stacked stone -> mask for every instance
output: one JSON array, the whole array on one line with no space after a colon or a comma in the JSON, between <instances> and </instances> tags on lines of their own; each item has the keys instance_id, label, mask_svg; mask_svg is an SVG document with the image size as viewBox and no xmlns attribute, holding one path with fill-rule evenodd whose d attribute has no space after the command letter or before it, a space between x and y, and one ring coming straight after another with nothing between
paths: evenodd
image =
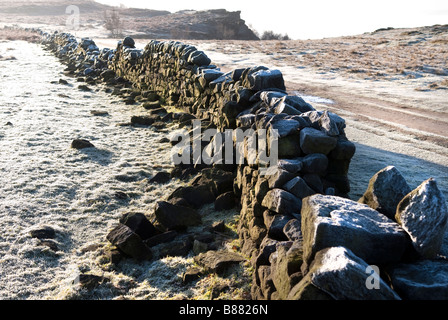
<instances>
[{"instance_id":1,"label":"stacked stone","mask_svg":"<svg viewBox=\"0 0 448 320\"><path fill-rule=\"evenodd\" d=\"M147 248L163 240L167 248L187 254L191 246L191 237L174 233L200 222L194 209L184 208L223 199L233 193L231 199L240 199L241 206L238 232L242 245L242 252L251 262L254 268L252 291L253 299L417 299L448 299L448 269L445 233L448 217L446 202L434 179L429 179L412 191L395 167L387 167L372 178L363 197L356 202L348 199L350 188L347 173L356 147L345 137L345 120L328 111L317 111L300 97L287 95L281 72L260 66L240 69L227 73L221 72L202 51L183 43L152 41L142 50L135 49L134 41L128 37L119 43L116 50L99 51L93 41L83 38L79 44L70 34L44 34L44 42L58 55L72 66L73 72L104 80L107 72L109 81L116 82L120 80L132 82L134 94L146 97L148 101L161 99L157 105L170 104L184 109L186 123L197 118L219 129L276 129L278 134L278 162L267 170L257 154L249 148L249 136L242 145L243 164L229 167L236 172L236 178L222 170L218 175L206 168L201 173L204 178L176 191L167 201L161 201L156 208L156 221L166 229L161 235L151 225L150 234L141 235L133 220L120 221L120 225L109 234L109 240L122 250L139 259L152 259L152 251ZM205 246L201 236L194 241L208 250L214 246ZM216 188L216 184L224 178L226 189ZM233 192L227 183L233 179ZM178 239L179 245L173 246L173 239ZM143 215L137 219L147 223Z\"/></svg>"}]
</instances>

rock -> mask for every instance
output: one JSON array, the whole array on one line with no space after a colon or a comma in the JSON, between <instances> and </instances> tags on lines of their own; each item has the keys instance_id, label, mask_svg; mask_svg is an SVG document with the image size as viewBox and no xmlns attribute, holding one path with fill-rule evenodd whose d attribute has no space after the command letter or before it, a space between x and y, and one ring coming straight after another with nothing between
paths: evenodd
<instances>
[{"instance_id":1,"label":"rock","mask_svg":"<svg viewBox=\"0 0 448 320\"><path fill-rule=\"evenodd\" d=\"M78 88L79 90L84 91L91 91L91 89L86 85L79 85Z\"/></svg>"},{"instance_id":2,"label":"rock","mask_svg":"<svg viewBox=\"0 0 448 320\"><path fill-rule=\"evenodd\" d=\"M197 267L189 267L182 276L182 283L186 284L197 280L203 275L203 273L201 269Z\"/></svg>"},{"instance_id":3,"label":"rock","mask_svg":"<svg viewBox=\"0 0 448 320\"><path fill-rule=\"evenodd\" d=\"M126 46L131 48L135 48L135 41L130 37L128 36L124 38L123 43L122 41L123 46Z\"/></svg>"},{"instance_id":4,"label":"rock","mask_svg":"<svg viewBox=\"0 0 448 320\"><path fill-rule=\"evenodd\" d=\"M174 198L182 198L186 200L192 207L197 209L201 207L206 204L212 203L216 200L215 195L211 186L206 184L202 184L198 185L192 185L178 188L168 197L168 201Z\"/></svg>"},{"instance_id":5,"label":"rock","mask_svg":"<svg viewBox=\"0 0 448 320\"><path fill-rule=\"evenodd\" d=\"M246 260L240 255L238 253L225 251L209 251L205 253L202 253L195 257L194 260L197 264L205 268L209 272L215 272L221 274L227 270L230 267Z\"/></svg>"},{"instance_id":6,"label":"rock","mask_svg":"<svg viewBox=\"0 0 448 320\"><path fill-rule=\"evenodd\" d=\"M314 260L310 267L310 271L306 275L291 291L288 296L288 300L306 299L305 292L307 287L312 286L319 289L332 298L338 300L402 300L378 275L375 279L377 282L377 287L373 288L369 287L369 277L372 273L368 273L369 265L348 249L343 247L330 247L317 252Z\"/></svg>"},{"instance_id":7,"label":"rock","mask_svg":"<svg viewBox=\"0 0 448 320\"><path fill-rule=\"evenodd\" d=\"M385 215L391 219L395 219L395 216L398 203L411 191L411 189L399 171L393 166L388 166L375 174L370 180L368 187L363 196L357 201L367 205Z\"/></svg>"},{"instance_id":8,"label":"rock","mask_svg":"<svg viewBox=\"0 0 448 320\"><path fill-rule=\"evenodd\" d=\"M59 79L58 83L59 81L59 84L67 85L69 83L67 81L63 79Z\"/></svg>"},{"instance_id":9,"label":"rock","mask_svg":"<svg viewBox=\"0 0 448 320\"><path fill-rule=\"evenodd\" d=\"M272 211L273 211L279 214L287 215L291 215L295 213L300 213L302 204L301 205L301 200L296 197L292 194L284 190L280 189L272 189L267 193L262 202L262 206L267 208Z\"/></svg>"},{"instance_id":10,"label":"rock","mask_svg":"<svg viewBox=\"0 0 448 320\"><path fill-rule=\"evenodd\" d=\"M268 180L268 185L270 189L279 188L280 188L286 183L292 179L295 175L285 170L283 170L277 167L271 167L266 171L266 176Z\"/></svg>"},{"instance_id":11,"label":"rock","mask_svg":"<svg viewBox=\"0 0 448 320\"><path fill-rule=\"evenodd\" d=\"M152 247L156 246L160 244L169 242L175 239L178 235L177 231L171 230L173 231L169 231L159 234L153 236L144 241L145 245L149 246L147 247Z\"/></svg>"},{"instance_id":12,"label":"rock","mask_svg":"<svg viewBox=\"0 0 448 320\"><path fill-rule=\"evenodd\" d=\"M217 168L213 167L214 168L206 168L201 171L201 178L198 180L197 185L211 186L214 193L217 196L224 193L229 191L233 191L234 173L230 172Z\"/></svg>"},{"instance_id":13,"label":"rock","mask_svg":"<svg viewBox=\"0 0 448 320\"><path fill-rule=\"evenodd\" d=\"M214 206L215 210L220 211L225 210L229 210L235 207L236 205L236 199L235 195L232 190L228 192L224 193L217 197L215 201Z\"/></svg>"},{"instance_id":14,"label":"rock","mask_svg":"<svg viewBox=\"0 0 448 320\"><path fill-rule=\"evenodd\" d=\"M303 164L301 158L298 158L294 159L279 159L277 166L281 169L289 172L295 174L301 171L303 167Z\"/></svg>"},{"instance_id":15,"label":"rock","mask_svg":"<svg viewBox=\"0 0 448 320\"><path fill-rule=\"evenodd\" d=\"M211 59L207 57L207 56L204 52L200 51L193 51L189 57L187 61L198 66L207 66L211 63Z\"/></svg>"},{"instance_id":16,"label":"rock","mask_svg":"<svg viewBox=\"0 0 448 320\"><path fill-rule=\"evenodd\" d=\"M56 235L55 229L49 226L44 226L39 228L38 228L30 231L30 235L32 238L43 239L54 239Z\"/></svg>"},{"instance_id":17,"label":"rock","mask_svg":"<svg viewBox=\"0 0 448 320\"><path fill-rule=\"evenodd\" d=\"M300 246L296 244L293 244L289 246L278 246L277 250L275 254L271 255L271 277L273 281L275 287L279 295L279 299L283 300L287 299L289 293L294 285L298 282L297 278L293 279L294 283L292 283L291 275L300 272L300 267L302 263L302 251Z\"/></svg>"},{"instance_id":18,"label":"rock","mask_svg":"<svg viewBox=\"0 0 448 320\"><path fill-rule=\"evenodd\" d=\"M89 112L94 116L105 116L110 114L106 111L103 111L93 110Z\"/></svg>"},{"instance_id":19,"label":"rock","mask_svg":"<svg viewBox=\"0 0 448 320\"><path fill-rule=\"evenodd\" d=\"M213 223L211 229L216 232L221 232L221 233L225 231L226 229L225 221L224 220L220 220Z\"/></svg>"},{"instance_id":20,"label":"rock","mask_svg":"<svg viewBox=\"0 0 448 320\"><path fill-rule=\"evenodd\" d=\"M277 142L278 146L278 151L277 149L279 159L289 159L298 157L302 155L302 151L300 147L300 136L298 132L297 132L284 137L278 138ZM268 149L270 153L271 148L270 139L268 141Z\"/></svg>"},{"instance_id":21,"label":"rock","mask_svg":"<svg viewBox=\"0 0 448 320\"><path fill-rule=\"evenodd\" d=\"M448 261L444 260L423 260L409 264L399 264L393 267L388 273L394 290L405 300L448 300Z\"/></svg>"},{"instance_id":22,"label":"rock","mask_svg":"<svg viewBox=\"0 0 448 320\"><path fill-rule=\"evenodd\" d=\"M407 235L399 225L385 216L365 205L340 197L317 194L304 199L301 214L303 241L304 260L308 265L312 260L316 252L325 248L341 246L345 247L370 264L380 264L399 261L403 255L408 244Z\"/></svg>"},{"instance_id":23,"label":"rock","mask_svg":"<svg viewBox=\"0 0 448 320\"><path fill-rule=\"evenodd\" d=\"M192 249L193 243L189 236L183 236L170 242L160 244L158 247L158 258L161 258L169 256L174 257L179 256L186 257Z\"/></svg>"},{"instance_id":24,"label":"rock","mask_svg":"<svg viewBox=\"0 0 448 320\"><path fill-rule=\"evenodd\" d=\"M163 184L169 182L171 179L171 174L167 172L158 172L154 177L149 180L150 183L154 183Z\"/></svg>"},{"instance_id":25,"label":"rock","mask_svg":"<svg viewBox=\"0 0 448 320\"><path fill-rule=\"evenodd\" d=\"M302 150L305 154L321 153L326 155L330 153L336 146L338 141L337 138L329 136L325 133L316 129L309 127L300 130L300 146Z\"/></svg>"},{"instance_id":26,"label":"rock","mask_svg":"<svg viewBox=\"0 0 448 320\"><path fill-rule=\"evenodd\" d=\"M107 236L107 240L117 247L120 251L129 256L137 260L148 260L152 259L152 251L143 243L142 239L127 226L120 223L120 224L111 231Z\"/></svg>"},{"instance_id":27,"label":"rock","mask_svg":"<svg viewBox=\"0 0 448 320\"><path fill-rule=\"evenodd\" d=\"M310 196L316 193L314 190L309 187L303 178L297 176L292 179L286 183L283 187L283 189L289 192L295 196L300 199Z\"/></svg>"},{"instance_id":28,"label":"rock","mask_svg":"<svg viewBox=\"0 0 448 320\"><path fill-rule=\"evenodd\" d=\"M80 273L74 281L74 283L78 283L81 287L88 290L92 290L100 286L101 284L106 283L110 281L108 278L91 274Z\"/></svg>"},{"instance_id":29,"label":"rock","mask_svg":"<svg viewBox=\"0 0 448 320\"><path fill-rule=\"evenodd\" d=\"M71 144L71 148L78 149L78 150L88 148L93 148L95 147L92 143L87 140L81 139L74 139Z\"/></svg>"},{"instance_id":30,"label":"rock","mask_svg":"<svg viewBox=\"0 0 448 320\"><path fill-rule=\"evenodd\" d=\"M356 151L356 147L354 143L346 139L338 137L338 141L336 147L329 153L328 157L332 159L341 160L348 160L352 159Z\"/></svg>"},{"instance_id":31,"label":"rock","mask_svg":"<svg viewBox=\"0 0 448 320\"><path fill-rule=\"evenodd\" d=\"M158 233L158 232L154 226L147 218L144 214L137 212L131 212L124 214L121 218L119 222L127 226L143 240L149 239Z\"/></svg>"},{"instance_id":32,"label":"rock","mask_svg":"<svg viewBox=\"0 0 448 320\"><path fill-rule=\"evenodd\" d=\"M277 132L280 138L287 136L296 132L298 132L298 130L302 128L302 126L300 122L292 119L278 119L280 120L270 122L269 129L273 130L277 130Z\"/></svg>"},{"instance_id":33,"label":"rock","mask_svg":"<svg viewBox=\"0 0 448 320\"><path fill-rule=\"evenodd\" d=\"M303 167L302 172L306 173L323 175L326 171L329 163L328 158L323 154L318 153L314 153L312 154L306 155L302 160Z\"/></svg>"},{"instance_id":34,"label":"rock","mask_svg":"<svg viewBox=\"0 0 448 320\"><path fill-rule=\"evenodd\" d=\"M270 70L266 68L262 68L254 72L250 72L247 76L247 83L244 84L247 88L256 91L260 91L271 88L277 88L282 90L286 89L282 73L278 70Z\"/></svg>"},{"instance_id":35,"label":"rock","mask_svg":"<svg viewBox=\"0 0 448 320\"><path fill-rule=\"evenodd\" d=\"M39 241L39 245L45 246L47 247L54 252L57 252L59 249L59 244L55 241L51 239L44 239Z\"/></svg>"},{"instance_id":36,"label":"rock","mask_svg":"<svg viewBox=\"0 0 448 320\"><path fill-rule=\"evenodd\" d=\"M343 134L344 132L344 128L346 127L345 120L339 116L333 113L326 110L319 119L318 122L320 126L322 131L326 133L329 136L338 136Z\"/></svg>"},{"instance_id":37,"label":"rock","mask_svg":"<svg viewBox=\"0 0 448 320\"><path fill-rule=\"evenodd\" d=\"M265 220L268 223L264 223L268 229L268 231L267 236L272 239L274 239L280 241L285 241L289 239L286 236L283 231L285 226L292 218L292 216L290 216L279 214L275 214L270 220L268 216ZM270 211L265 211L268 212Z\"/></svg>"},{"instance_id":38,"label":"rock","mask_svg":"<svg viewBox=\"0 0 448 320\"><path fill-rule=\"evenodd\" d=\"M299 243L303 241L303 238L301 228L301 220L297 219L290 219L286 224L283 229L283 232L290 241L299 242Z\"/></svg>"},{"instance_id":39,"label":"rock","mask_svg":"<svg viewBox=\"0 0 448 320\"><path fill-rule=\"evenodd\" d=\"M191 208L172 204L168 202L164 201L160 201L156 203L155 211L155 215L159 223L163 225L166 229L171 230L182 230L188 227L197 225L201 223L201 217L197 211Z\"/></svg>"},{"instance_id":40,"label":"rock","mask_svg":"<svg viewBox=\"0 0 448 320\"><path fill-rule=\"evenodd\" d=\"M434 258L440 251L446 229L448 218L448 213L445 198L437 186L437 181L431 178L424 182L417 188L404 197L397 206L397 211L395 217L397 221L410 236L414 248L421 257L428 259Z\"/></svg>"},{"instance_id":41,"label":"rock","mask_svg":"<svg viewBox=\"0 0 448 320\"><path fill-rule=\"evenodd\" d=\"M150 116L132 116L131 119L131 123L133 124L146 126L153 125L160 117L157 115L152 115Z\"/></svg>"}]
</instances>

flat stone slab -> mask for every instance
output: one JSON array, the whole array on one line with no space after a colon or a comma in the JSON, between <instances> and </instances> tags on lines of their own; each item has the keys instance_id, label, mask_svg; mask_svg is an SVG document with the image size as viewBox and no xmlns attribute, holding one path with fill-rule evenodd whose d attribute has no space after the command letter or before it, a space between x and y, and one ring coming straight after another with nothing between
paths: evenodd
<instances>
[{"instance_id":1,"label":"flat stone slab","mask_svg":"<svg viewBox=\"0 0 448 320\"><path fill-rule=\"evenodd\" d=\"M317 194L303 199L301 215L302 219L302 231L304 242L304 261L309 264L314 257L315 253L328 247L344 246L356 255L370 264L380 264L399 261L404 253L409 241L405 232L397 223L367 206L341 197Z\"/></svg>"}]
</instances>

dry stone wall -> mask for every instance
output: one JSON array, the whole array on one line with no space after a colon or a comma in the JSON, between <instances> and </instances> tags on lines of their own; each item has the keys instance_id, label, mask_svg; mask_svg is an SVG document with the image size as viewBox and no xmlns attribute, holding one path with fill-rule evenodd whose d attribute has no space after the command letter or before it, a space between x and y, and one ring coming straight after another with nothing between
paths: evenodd
<instances>
[{"instance_id":1,"label":"dry stone wall","mask_svg":"<svg viewBox=\"0 0 448 320\"><path fill-rule=\"evenodd\" d=\"M122 251L137 258L152 259L151 244L165 242L172 246L178 232L184 232L189 226L201 223L196 211L202 204L215 201L215 207L224 207L237 199L240 210L238 229L242 254L253 265L252 299L427 299L445 299L448 295L448 266L443 245L448 216L445 199L432 178L413 191L393 165L381 171L372 178L364 196L357 201L349 200L350 183L347 175L356 146L345 137L345 120L330 111L319 111L299 97L287 93L282 73L262 66L238 69L225 73L212 63L206 54L193 46L175 41L150 41L143 50L136 49L131 37L119 42L116 49L99 49L91 39L83 39L79 43L72 35L42 33L44 42L74 70L94 81L104 81L111 84L126 82L132 84L130 102L143 97L143 106L149 110L170 106L182 111L181 116L164 116L164 120L176 118L181 126L191 129L193 120L201 120L202 128L215 128L222 134L229 129L253 130L276 129L278 134L278 161L265 172L266 164L250 147L250 136L241 145L231 144L233 155L239 147L244 159L241 163L205 165L199 163L181 164L175 170L179 175L199 169L200 174L190 185L178 189L167 199L157 204L152 223L140 215L123 218L107 238ZM197 261L213 261L212 246L206 246L206 255L198 256ZM415 271L436 268L439 276L421 276ZM224 260L238 263L241 259L226 256ZM137 122L154 123L152 119L133 119ZM185 244L189 237L176 240ZM219 147L225 149L230 147L223 143ZM183 255L191 247L183 247Z\"/></svg>"}]
</instances>

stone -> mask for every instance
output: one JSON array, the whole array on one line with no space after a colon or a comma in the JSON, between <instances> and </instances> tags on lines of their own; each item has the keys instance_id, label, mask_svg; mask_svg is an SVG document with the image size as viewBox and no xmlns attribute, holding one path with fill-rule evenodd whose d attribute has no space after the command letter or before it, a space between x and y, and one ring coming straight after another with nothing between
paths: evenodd
<instances>
[{"instance_id":1,"label":"stone","mask_svg":"<svg viewBox=\"0 0 448 320\"><path fill-rule=\"evenodd\" d=\"M265 220L265 224L268 230L267 236L272 239L274 239L280 241L285 241L289 239L286 236L283 231L285 226L292 218L292 216L290 216L279 214L277 214L272 217L266 217ZM264 212L268 212L270 211L266 211Z\"/></svg>"},{"instance_id":2,"label":"stone","mask_svg":"<svg viewBox=\"0 0 448 320\"><path fill-rule=\"evenodd\" d=\"M260 91L271 88L277 88L282 90L286 89L282 73L278 70L261 69L254 72L249 73L247 76L247 82L248 82L245 86L249 89L257 91Z\"/></svg>"},{"instance_id":3,"label":"stone","mask_svg":"<svg viewBox=\"0 0 448 320\"><path fill-rule=\"evenodd\" d=\"M277 134L278 133L280 138L287 136L296 132L298 132L298 130L302 128L302 126L300 122L292 119L282 119L275 121L271 121L269 127L270 130L277 130Z\"/></svg>"},{"instance_id":4,"label":"stone","mask_svg":"<svg viewBox=\"0 0 448 320\"><path fill-rule=\"evenodd\" d=\"M327 135L332 136L338 136L343 134L344 133L344 129L346 126L345 120L339 116L333 113L326 110L325 110L319 119L318 122L322 131L326 133Z\"/></svg>"},{"instance_id":5,"label":"stone","mask_svg":"<svg viewBox=\"0 0 448 320\"><path fill-rule=\"evenodd\" d=\"M168 257L169 256L173 257L180 256L185 257L189 254L193 247L193 242L189 236L183 236L172 241L160 244L157 248L158 248L157 255L160 258Z\"/></svg>"},{"instance_id":6,"label":"stone","mask_svg":"<svg viewBox=\"0 0 448 320\"><path fill-rule=\"evenodd\" d=\"M187 207L172 204L168 202L164 201L158 201L155 207L155 215L158 222L162 225L168 230L183 230L191 226L199 225L201 222L201 217L198 212L194 209Z\"/></svg>"},{"instance_id":7,"label":"stone","mask_svg":"<svg viewBox=\"0 0 448 320\"><path fill-rule=\"evenodd\" d=\"M209 251L205 253L202 253L195 257L194 260L197 264L203 267L209 272L214 272L218 274L222 274L224 272L230 267L246 260L238 253L221 250L222 251Z\"/></svg>"},{"instance_id":8,"label":"stone","mask_svg":"<svg viewBox=\"0 0 448 320\"><path fill-rule=\"evenodd\" d=\"M303 167L303 164L301 158L297 158L293 159L279 159L278 163L277 164L278 168L285 170L291 173L295 174L301 171Z\"/></svg>"},{"instance_id":9,"label":"stone","mask_svg":"<svg viewBox=\"0 0 448 320\"><path fill-rule=\"evenodd\" d=\"M30 231L30 235L32 238L43 239L54 239L56 235L55 229L49 226L42 226L44 227L37 228Z\"/></svg>"},{"instance_id":10,"label":"stone","mask_svg":"<svg viewBox=\"0 0 448 320\"><path fill-rule=\"evenodd\" d=\"M148 239L157 234L158 232L154 226L147 218L143 213L135 212L131 212L124 214L121 218L119 222L127 226L134 232L139 235L142 240Z\"/></svg>"},{"instance_id":11,"label":"stone","mask_svg":"<svg viewBox=\"0 0 448 320\"><path fill-rule=\"evenodd\" d=\"M182 283L186 284L198 280L203 274L202 270L200 268L196 267L192 266L194 267L190 267L183 273L182 278Z\"/></svg>"},{"instance_id":12,"label":"stone","mask_svg":"<svg viewBox=\"0 0 448 320\"><path fill-rule=\"evenodd\" d=\"M190 55L187 61L198 66L206 66L210 64L211 63L211 59L207 57L207 56L204 52L200 51L193 51Z\"/></svg>"},{"instance_id":13,"label":"stone","mask_svg":"<svg viewBox=\"0 0 448 320\"><path fill-rule=\"evenodd\" d=\"M338 137L338 141L336 147L329 153L328 157L332 159L341 160L348 160L352 159L356 151L356 145L352 142L346 139Z\"/></svg>"},{"instance_id":14,"label":"stone","mask_svg":"<svg viewBox=\"0 0 448 320\"><path fill-rule=\"evenodd\" d=\"M80 273L74 281L74 283L78 283L81 287L88 290L92 290L98 287L102 284L104 283L111 282L108 278L91 274Z\"/></svg>"},{"instance_id":15,"label":"stone","mask_svg":"<svg viewBox=\"0 0 448 320\"><path fill-rule=\"evenodd\" d=\"M81 139L74 139L71 144L71 148L78 149L78 150L88 148L93 148L95 147L92 143L87 140Z\"/></svg>"},{"instance_id":16,"label":"stone","mask_svg":"<svg viewBox=\"0 0 448 320\"><path fill-rule=\"evenodd\" d=\"M316 174L323 175L327 169L328 167L329 162L327 157L325 154L317 153L312 153L314 154L309 154L304 157L303 157L302 161L303 167L302 172L305 173Z\"/></svg>"},{"instance_id":17,"label":"stone","mask_svg":"<svg viewBox=\"0 0 448 320\"><path fill-rule=\"evenodd\" d=\"M173 240L178 236L177 232L173 230L155 235L145 240L144 243L149 247L153 247L163 243L171 242Z\"/></svg>"},{"instance_id":18,"label":"stone","mask_svg":"<svg viewBox=\"0 0 448 320\"><path fill-rule=\"evenodd\" d=\"M412 241L412 244L417 253L422 257L428 259L434 258L440 251L445 233L448 219L448 213L445 199L442 193L438 188L436 180L431 177L403 198L398 205L395 217L397 221L409 235Z\"/></svg>"},{"instance_id":19,"label":"stone","mask_svg":"<svg viewBox=\"0 0 448 320\"><path fill-rule=\"evenodd\" d=\"M388 166L375 174L370 180L367 189L362 197L357 201L360 203L366 204L370 207L382 213L391 219L395 219L396 212L398 203L411 191L411 189L402 175L394 166Z\"/></svg>"},{"instance_id":20,"label":"stone","mask_svg":"<svg viewBox=\"0 0 448 320\"><path fill-rule=\"evenodd\" d=\"M291 280L291 275L296 274L300 271L300 267L302 263L302 252L300 247L296 244L291 244L291 246L278 246L277 250L271 257L271 277L274 285L281 301L287 299L288 295L292 288L293 284ZM297 283L297 278L293 280ZM275 259L273 256L275 255Z\"/></svg>"},{"instance_id":21,"label":"stone","mask_svg":"<svg viewBox=\"0 0 448 320\"><path fill-rule=\"evenodd\" d=\"M423 260L408 264L402 263L394 266L389 270L388 274L391 280L392 285L395 291L405 300L448 300L448 260Z\"/></svg>"},{"instance_id":22,"label":"stone","mask_svg":"<svg viewBox=\"0 0 448 320\"><path fill-rule=\"evenodd\" d=\"M292 194L284 190L276 188L269 191L264 198L262 202L262 206L267 208L270 210L275 212L279 214L287 215L291 215L295 213L300 213L302 205L301 200L296 197Z\"/></svg>"},{"instance_id":23,"label":"stone","mask_svg":"<svg viewBox=\"0 0 448 320\"><path fill-rule=\"evenodd\" d=\"M164 184L170 181L171 179L171 174L167 172L158 172L154 177L149 180L150 183Z\"/></svg>"},{"instance_id":24,"label":"stone","mask_svg":"<svg viewBox=\"0 0 448 320\"><path fill-rule=\"evenodd\" d=\"M313 286L322 291L333 299L340 300L402 300L380 277L380 275L373 275L369 271L370 266L364 261L357 256L350 250L344 247L328 247L317 252L314 260L310 267L310 271L305 276L291 291L288 296L288 300L297 300L304 299L304 292L306 287ZM370 287L369 276L374 277L377 283L375 288Z\"/></svg>"},{"instance_id":25,"label":"stone","mask_svg":"<svg viewBox=\"0 0 448 320\"><path fill-rule=\"evenodd\" d=\"M289 159L298 157L302 155L302 150L300 146L300 134L297 132L287 136L278 138L277 142L278 146L278 151L277 149L279 159ZM271 138L268 141L269 152L271 152Z\"/></svg>"},{"instance_id":26,"label":"stone","mask_svg":"<svg viewBox=\"0 0 448 320\"><path fill-rule=\"evenodd\" d=\"M123 46L126 46L131 48L135 48L135 43L134 39L128 36L127 37L126 36L122 42Z\"/></svg>"},{"instance_id":27,"label":"stone","mask_svg":"<svg viewBox=\"0 0 448 320\"><path fill-rule=\"evenodd\" d=\"M306 102L299 96L293 96L289 95L282 98L282 100L287 104L299 111L302 112L314 111L315 110L310 104Z\"/></svg>"},{"instance_id":28,"label":"stone","mask_svg":"<svg viewBox=\"0 0 448 320\"><path fill-rule=\"evenodd\" d=\"M109 233L107 236L107 240L111 242L114 245L122 252L126 255L131 257L137 260L148 260L152 259L152 250L143 243L142 239L127 226L120 223L120 224L111 231Z\"/></svg>"},{"instance_id":29,"label":"stone","mask_svg":"<svg viewBox=\"0 0 448 320\"><path fill-rule=\"evenodd\" d=\"M271 167L266 171L266 176L268 180L268 185L270 189L279 188L280 188L286 183L294 177L295 175L285 170L280 169L277 167Z\"/></svg>"},{"instance_id":30,"label":"stone","mask_svg":"<svg viewBox=\"0 0 448 320\"><path fill-rule=\"evenodd\" d=\"M235 195L233 191L229 191L218 196L214 203L214 209L218 211L229 210L235 207L236 205L236 199Z\"/></svg>"},{"instance_id":31,"label":"stone","mask_svg":"<svg viewBox=\"0 0 448 320\"><path fill-rule=\"evenodd\" d=\"M319 130L309 127L300 130L300 146L302 150L305 154L321 153L326 155L330 153L336 146L338 141L337 138L329 136L325 133Z\"/></svg>"},{"instance_id":32,"label":"stone","mask_svg":"<svg viewBox=\"0 0 448 320\"><path fill-rule=\"evenodd\" d=\"M345 198L317 194L304 199L301 214L304 260L309 265L317 251L330 247L344 246L356 255L370 264L381 264L397 262L401 259L409 242L405 231L395 222L367 206Z\"/></svg>"},{"instance_id":33,"label":"stone","mask_svg":"<svg viewBox=\"0 0 448 320\"><path fill-rule=\"evenodd\" d=\"M304 179L298 176L292 179L286 183L283 187L283 189L289 192L298 198L302 199L306 197L310 196L316 193L315 191L308 186Z\"/></svg>"},{"instance_id":34,"label":"stone","mask_svg":"<svg viewBox=\"0 0 448 320\"><path fill-rule=\"evenodd\" d=\"M197 209L201 207L206 204L212 203L216 200L215 195L211 186L204 183L197 185L183 186L176 189L168 198L168 200L175 198L182 198L186 200L192 207Z\"/></svg>"},{"instance_id":35,"label":"stone","mask_svg":"<svg viewBox=\"0 0 448 320\"><path fill-rule=\"evenodd\" d=\"M299 243L303 241L303 238L301 228L301 220L297 219L290 219L285 225L283 229L283 232L290 241L298 242Z\"/></svg>"},{"instance_id":36,"label":"stone","mask_svg":"<svg viewBox=\"0 0 448 320\"><path fill-rule=\"evenodd\" d=\"M131 119L131 123L135 125L140 125L147 126L151 125L159 119L160 117L156 115L151 115L153 116L132 116Z\"/></svg>"}]
</instances>

